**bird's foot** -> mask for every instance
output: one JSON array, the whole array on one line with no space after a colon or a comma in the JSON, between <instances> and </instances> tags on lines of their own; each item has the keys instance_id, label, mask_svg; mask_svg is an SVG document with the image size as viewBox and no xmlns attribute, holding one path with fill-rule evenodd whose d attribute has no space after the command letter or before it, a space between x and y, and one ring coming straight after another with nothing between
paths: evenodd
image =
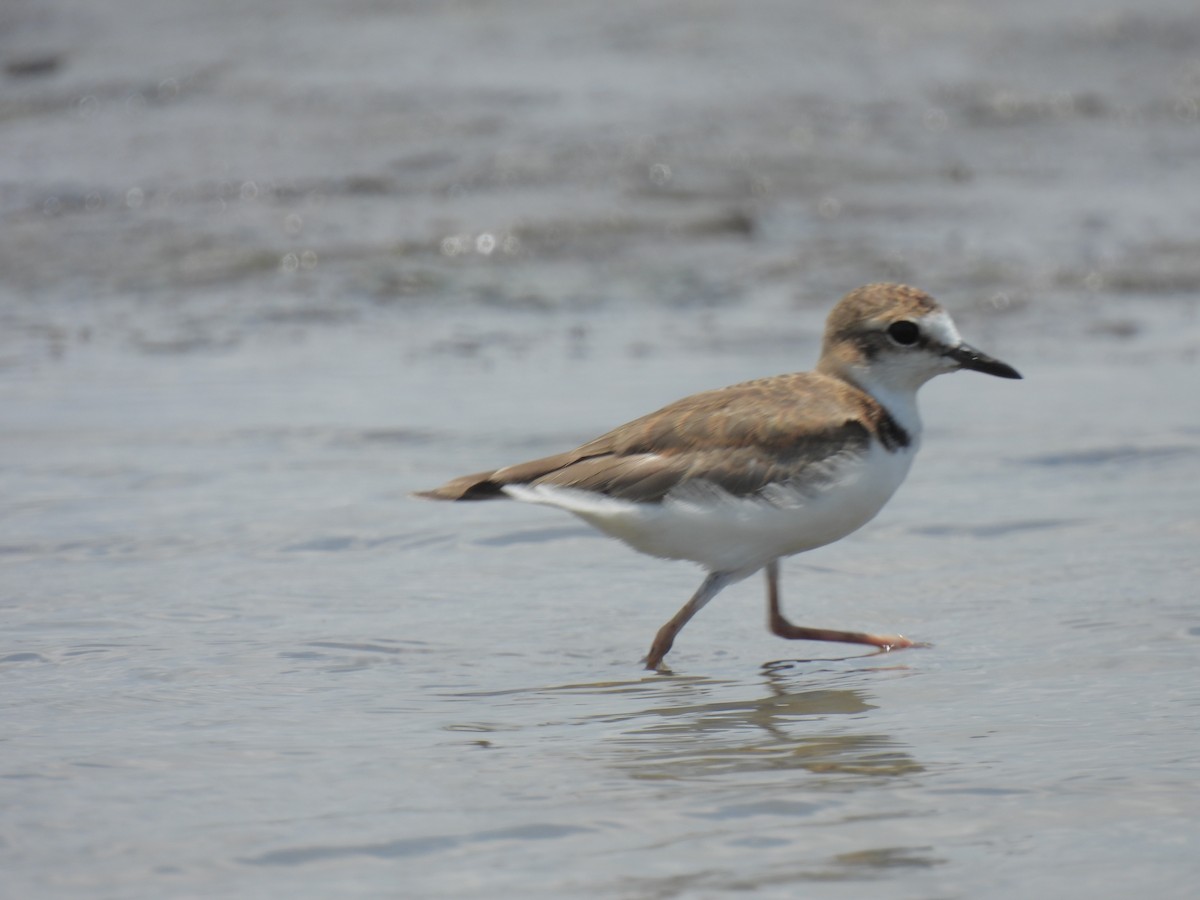
<instances>
[{"instance_id":1,"label":"bird's foot","mask_svg":"<svg viewBox=\"0 0 1200 900\"><path fill-rule=\"evenodd\" d=\"M915 641L901 635L870 635L870 643L880 648L881 652L889 652L895 650L914 648L918 649L932 647L932 643Z\"/></svg>"},{"instance_id":2,"label":"bird's foot","mask_svg":"<svg viewBox=\"0 0 1200 900\"><path fill-rule=\"evenodd\" d=\"M652 648L651 651L642 661L645 670L662 673L669 673L670 669L662 662L666 651L656 652L656 648Z\"/></svg>"}]
</instances>

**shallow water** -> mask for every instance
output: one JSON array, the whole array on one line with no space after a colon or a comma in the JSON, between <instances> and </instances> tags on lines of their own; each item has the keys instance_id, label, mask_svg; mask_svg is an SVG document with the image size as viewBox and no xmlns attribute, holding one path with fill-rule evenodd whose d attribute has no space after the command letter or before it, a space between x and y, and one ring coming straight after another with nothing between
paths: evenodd
<instances>
[{"instance_id":1,"label":"shallow water","mask_svg":"<svg viewBox=\"0 0 1200 900\"><path fill-rule=\"evenodd\" d=\"M13 7L0 34L7 74L0 173L0 608L0 859L5 897L720 897L1191 897L1197 875L1200 691L1200 444L1197 172L1200 140L1190 7L1164 2L1095 14L1089 4L923 5L899 16L887 3L833 16L823 5L764 5L760 19L718 7L468 4L277 15L272 4L145 7L126 2ZM888 654L777 640L766 631L760 578L729 588L682 632L663 676L639 669L651 637L701 580L695 568L642 558L555 511L504 504L428 504L408 497L451 476L562 449L689 392L811 364L828 304L854 284L885 277L914 280L946 301L969 339L1021 369L1022 383L959 374L924 389L925 443L907 483L876 521L851 538L784 564L787 613L801 623L903 633L933 646Z\"/></svg>"},{"instance_id":2,"label":"shallow water","mask_svg":"<svg viewBox=\"0 0 1200 900\"><path fill-rule=\"evenodd\" d=\"M451 376L480 384L452 410L394 391L426 366L394 357L388 336L358 334L253 357L185 357L147 362L74 353L37 378L5 380L5 610L6 628L5 853L18 895L397 894L408 896L709 896L753 888L768 896L968 896L1121 894L1148 883L1159 896L1181 896L1194 864L1197 708L1196 549L1200 438L1186 416L1135 402L1154 387L1188 410L1193 365L1027 364L1022 384L963 374L927 389L928 445L897 500L862 534L785 566L785 603L800 621L905 632L933 648L862 657L855 649L784 643L766 633L758 579L731 588L680 635L670 677L645 674L637 664L654 632L699 581L693 568L640 558L554 512L505 504L429 505L405 497L408 488L575 433L586 416L561 388L543 390L502 423L488 398L523 393L560 365L576 390L599 395L617 351L598 337L595 355L566 362L552 351ZM700 358L686 348L637 363L638 381L668 395L704 370L730 376L751 366L741 355ZM1129 413L1120 425L1104 413L1115 403Z\"/></svg>"}]
</instances>

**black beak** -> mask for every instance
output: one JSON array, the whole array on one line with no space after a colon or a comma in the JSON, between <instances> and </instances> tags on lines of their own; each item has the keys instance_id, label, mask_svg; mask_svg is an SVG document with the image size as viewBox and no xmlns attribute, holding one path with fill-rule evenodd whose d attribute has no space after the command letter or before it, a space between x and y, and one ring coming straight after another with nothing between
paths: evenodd
<instances>
[{"instance_id":1,"label":"black beak","mask_svg":"<svg viewBox=\"0 0 1200 900\"><path fill-rule=\"evenodd\" d=\"M1020 373L1010 366L964 343L948 351L947 355L958 363L961 368L969 369L1004 378L1015 379L1022 379Z\"/></svg>"}]
</instances>

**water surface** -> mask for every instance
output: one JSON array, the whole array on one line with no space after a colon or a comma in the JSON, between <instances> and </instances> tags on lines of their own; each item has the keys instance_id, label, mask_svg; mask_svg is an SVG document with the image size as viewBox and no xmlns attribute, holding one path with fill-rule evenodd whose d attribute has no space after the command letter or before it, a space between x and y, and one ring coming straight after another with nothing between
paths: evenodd
<instances>
[{"instance_id":1,"label":"water surface","mask_svg":"<svg viewBox=\"0 0 1200 900\"><path fill-rule=\"evenodd\" d=\"M1194 12L1186 3L867 6L835 13L821 3L726 7L495 3L417 7L113 2L100 9L59 1L7 12L0 182L0 678L0 893L17 897L819 897L823 898L1190 897L1200 870L1196 738L1200 717L1200 409L1197 404L1200 141ZM786 611L803 624L904 633L932 647L886 654L782 641L767 633L761 579L731 587L681 633L665 676L639 668L653 634L699 584L699 571L638 556L555 511L504 504L429 505L408 496L455 475L560 450L692 391L812 364L825 311L844 290L881 277L920 283L949 305L969 339L1021 369L1022 383L962 373L924 389L925 444L907 483L880 517L856 536L784 564Z\"/></svg>"}]
</instances>

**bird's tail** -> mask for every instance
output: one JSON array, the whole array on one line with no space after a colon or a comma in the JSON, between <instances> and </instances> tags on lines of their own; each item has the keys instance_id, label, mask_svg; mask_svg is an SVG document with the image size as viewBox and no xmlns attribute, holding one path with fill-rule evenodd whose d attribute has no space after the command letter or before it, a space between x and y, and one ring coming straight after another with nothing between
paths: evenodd
<instances>
[{"instance_id":1,"label":"bird's tail","mask_svg":"<svg viewBox=\"0 0 1200 900\"><path fill-rule=\"evenodd\" d=\"M413 496L425 499L445 501L466 501L500 499L507 498L503 491L504 482L492 478L498 470L489 471L458 477L436 488L430 490L414 492Z\"/></svg>"}]
</instances>

